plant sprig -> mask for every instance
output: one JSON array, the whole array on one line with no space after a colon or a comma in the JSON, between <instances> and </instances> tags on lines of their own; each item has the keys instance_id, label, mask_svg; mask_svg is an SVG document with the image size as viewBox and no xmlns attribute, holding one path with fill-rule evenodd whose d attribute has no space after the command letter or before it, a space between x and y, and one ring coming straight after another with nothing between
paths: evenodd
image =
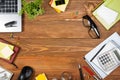
<instances>
[{"instance_id":1,"label":"plant sprig","mask_svg":"<svg viewBox=\"0 0 120 80\"><path fill-rule=\"evenodd\" d=\"M42 7L42 5L43 1L41 0L36 0L29 2L28 2L24 0L22 0L22 11L21 9L20 14L26 13L30 19L34 19L36 16L44 14L45 11L44 10Z\"/></svg>"}]
</instances>

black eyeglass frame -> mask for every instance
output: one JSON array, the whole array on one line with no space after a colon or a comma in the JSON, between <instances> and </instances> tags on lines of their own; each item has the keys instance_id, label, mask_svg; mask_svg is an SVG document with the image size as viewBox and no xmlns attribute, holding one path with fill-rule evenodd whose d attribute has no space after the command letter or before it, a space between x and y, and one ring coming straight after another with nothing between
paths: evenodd
<instances>
[{"instance_id":1,"label":"black eyeglass frame","mask_svg":"<svg viewBox=\"0 0 120 80\"><path fill-rule=\"evenodd\" d=\"M86 25L85 26L84 19L86 19L90 22L90 26L86 26L88 27L90 27L90 29L89 28L88 33L90 36L90 37L94 38L90 35L89 32L91 31L91 29L93 29L96 35L96 38L100 38L100 33L96 25L92 19L87 15L86 15L82 17L82 22L85 27Z\"/></svg>"}]
</instances>

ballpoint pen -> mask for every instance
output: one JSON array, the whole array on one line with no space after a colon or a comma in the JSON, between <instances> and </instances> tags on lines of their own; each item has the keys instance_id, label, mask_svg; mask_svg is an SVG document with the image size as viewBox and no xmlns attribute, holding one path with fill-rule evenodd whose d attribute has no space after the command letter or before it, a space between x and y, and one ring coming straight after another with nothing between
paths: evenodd
<instances>
[{"instance_id":1,"label":"ballpoint pen","mask_svg":"<svg viewBox=\"0 0 120 80\"><path fill-rule=\"evenodd\" d=\"M80 80L84 80L84 78L81 66L80 67L80 63L78 66L80 75Z\"/></svg>"},{"instance_id":2,"label":"ballpoint pen","mask_svg":"<svg viewBox=\"0 0 120 80\"><path fill-rule=\"evenodd\" d=\"M100 52L105 46L107 44L104 44L94 56L90 61L91 63L92 61Z\"/></svg>"},{"instance_id":3,"label":"ballpoint pen","mask_svg":"<svg viewBox=\"0 0 120 80\"><path fill-rule=\"evenodd\" d=\"M87 66L83 66L84 69L96 80L101 80L90 70Z\"/></svg>"}]
</instances>

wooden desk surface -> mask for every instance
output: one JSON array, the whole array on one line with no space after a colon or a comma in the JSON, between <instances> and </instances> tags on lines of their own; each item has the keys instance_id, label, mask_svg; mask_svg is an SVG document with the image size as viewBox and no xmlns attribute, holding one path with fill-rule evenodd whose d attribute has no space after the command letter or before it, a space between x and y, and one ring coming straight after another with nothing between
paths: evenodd
<instances>
[{"instance_id":1,"label":"wooden desk surface","mask_svg":"<svg viewBox=\"0 0 120 80\"><path fill-rule=\"evenodd\" d=\"M17 44L21 49L15 61L19 68L17 70L14 66L7 63L1 60L0 61L0 65L13 72L14 74L12 80L16 80L22 68L23 67L27 65L27 66L31 66L34 70L35 72L31 80L35 80L35 76L39 74L44 72L47 76L49 80L50 80L54 77L60 78L61 73L65 71L69 72L73 75L73 80L80 80L79 77L78 64L84 65L88 66L86 62L84 61L83 56L89 52L89 51L95 47L113 33L116 32L120 33L120 22L119 22L115 25L108 31L92 16L90 12L90 7L92 9L100 3L103 1L101 0L70 0L70 1L65 12L63 13L56 13L54 9L49 6L51 5L48 4L50 0L44 0L45 15L39 16L33 20L29 20L25 14L23 17L23 32L19 33L13 33L13 38L10 38L11 33L0 33L0 37L9 41L13 43L13 44ZM82 25L82 21L67 21L64 19L82 19L82 17L86 14L90 15L95 22L97 25L99 29L101 34L101 38L99 39L91 39L88 34L88 29ZM118 68L108 76L105 80L120 80L120 68ZM83 72L85 75L85 80L93 80L93 78L88 76L88 73L83 70ZM89 10L85 8L85 5L89 6Z\"/></svg>"}]
</instances>

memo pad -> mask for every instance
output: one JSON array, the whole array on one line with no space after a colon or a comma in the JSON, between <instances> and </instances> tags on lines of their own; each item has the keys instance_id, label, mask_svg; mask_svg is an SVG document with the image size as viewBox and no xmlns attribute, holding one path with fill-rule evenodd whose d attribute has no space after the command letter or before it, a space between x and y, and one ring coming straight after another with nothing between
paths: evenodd
<instances>
[{"instance_id":1,"label":"memo pad","mask_svg":"<svg viewBox=\"0 0 120 80\"><path fill-rule=\"evenodd\" d=\"M10 56L14 53L12 49L9 48L9 46L5 46L1 51L2 58L3 57L7 59L10 59Z\"/></svg>"},{"instance_id":2,"label":"memo pad","mask_svg":"<svg viewBox=\"0 0 120 80\"><path fill-rule=\"evenodd\" d=\"M103 2L99 7L94 10L96 11L93 11L93 14L97 19L106 29L107 30L108 30L116 23L120 20L120 10L119 6L120 8L119 2L120 4L120 0L104 0L104 4Z\"/></svg>"},{"instance_id":3,"label":"memo pad","mask_svg":"<svg viewBox=\"0 0 120 80\"><path fill-rule=\"evenodd\" d=\"M109 25L111 25L116 19L118 15L119 14L115 11L111 9L106 7L106 6L103 5L100 7L99 8L96 12L99 17L101 17L101 19L102 19Z\"/></svg>"},{"instance_id":4,"label":"memo pad","mask_svg":"<svg viewBox=\"0 0 120 80\"><path fill-rule=\"evenodd\" d=\"M17 67L13 62L14 61L16 56L17 56L18 53L20 48L17 46L12 44L5 40L0 38L0 59L1 59L9 63L13 64Z\"/></svg>"}]
</instances>

